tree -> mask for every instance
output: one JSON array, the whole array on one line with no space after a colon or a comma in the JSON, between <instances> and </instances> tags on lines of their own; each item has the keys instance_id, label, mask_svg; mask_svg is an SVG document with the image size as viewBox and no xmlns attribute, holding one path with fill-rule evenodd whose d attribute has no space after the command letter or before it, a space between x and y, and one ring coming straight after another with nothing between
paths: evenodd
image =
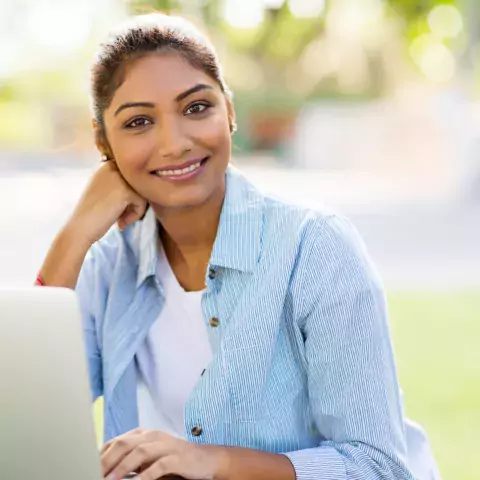
<instances>
[{"instance_id":1,"label":"tree","mask_svg":"<svg viewBox=\"0 0 480 480\"><path fill-rule=\"evenodd\" d=\"M312 42L323 37L325 29L325 14L335 0L326 0L325 10L315 18L297 18L291 13L288 0L279 3L278 7L266 9L263 23L256 29L240 31L226 24L222 17L223 0L131 0L131 10L136 13L151 9L170 12L188 13L203 23L218 43L227 43L232 53L249 57L261 69L264 83L270 89L285 89L283 81L286 68L292 68ZM435 5L449 3L456 4L455 0L384 0L394 14L404 19L405 32L406 36L415 37L420 29L424 27L428 13ZM378 71L378 62L373 61L367 68L372 69L371 78L382 81L383 76ZM378 90L382 90L382 85L372 81Z\"/></svg>"}]
</instances>

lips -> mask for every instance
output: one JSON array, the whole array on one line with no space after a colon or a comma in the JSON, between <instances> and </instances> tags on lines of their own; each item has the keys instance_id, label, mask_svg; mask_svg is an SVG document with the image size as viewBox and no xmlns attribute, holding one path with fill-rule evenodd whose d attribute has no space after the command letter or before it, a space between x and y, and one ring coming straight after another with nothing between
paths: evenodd
<instances>
[{"instance_id":1,"label":"lips","mask_svg":"<svg viewBox=\"0 0 480 480\"><path fill-rule=\"evenodd\" d=\"M181 174L180 172L185 171L182 173L188 173L189 169L193 170L201 164L205 162L209 157L205 157L203 158L195 159L184 163L171 165L157 169L150 173L157 174Z\"/></svg>"},{"instance_id":2,"label":"lips","mask_svg":"<svg viewBox=\"0 0 480 480\"><path fill-rule=\"evenodd\" d=\"M202 159L198 159L181 164L168 166L158 170L151 172L155 176L168 180L174 181L181 180L186 180L192 178L198 173L202 171L205 164L210 157L206 157Z\"/></svg>"}]
</instances>

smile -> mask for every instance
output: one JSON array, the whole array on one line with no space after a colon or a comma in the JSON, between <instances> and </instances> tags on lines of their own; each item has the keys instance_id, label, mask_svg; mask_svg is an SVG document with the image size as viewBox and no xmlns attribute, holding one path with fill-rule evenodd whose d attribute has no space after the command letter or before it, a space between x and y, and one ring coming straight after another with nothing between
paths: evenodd
<instances>
[{"instance_id":1,"label":"smile","mask_svg":"<svg viewBox=\"0 0 480 480\"><path fill-rule=\"evenodd\" d=\"M171 181L187 180L194 177L201 172L209 157L205 158L182 168L165 170L165 169L153 171L152 174L163 179Z\"/></svg>"},{"instance_id":2,"label":"smile","mask_svg":"<svg viewBox=\"0 0 480 480\"><path fill-rule=\"evenodd\" d=\"M156 171L154 173L159 176L180 176L188 173L198 169L201 165L203 161L200 161L196 163L185 168L180 170L176 170Z\"/></svg>"}]
</instances>

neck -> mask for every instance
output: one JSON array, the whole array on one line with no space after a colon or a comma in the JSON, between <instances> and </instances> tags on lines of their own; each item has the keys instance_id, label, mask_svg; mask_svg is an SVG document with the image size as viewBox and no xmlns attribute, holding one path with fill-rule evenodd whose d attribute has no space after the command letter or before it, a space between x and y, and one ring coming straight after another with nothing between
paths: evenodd
<instances>
[{"instance_id":1,"label":"neck","mask_svg":"<svg viewBox=\"0 0 480 480\"><path fill-rule=\"evenodd\" d=\"M186 263L195 262L201 257L210 257L217 232L221 212L225 195L225 183L212 194L212 195L205 203L197 206L179 209L164 208L155 205L151 205L160 224L159 234L165 251L169 259L182 261Z\"/></svg>"}]
</instances>

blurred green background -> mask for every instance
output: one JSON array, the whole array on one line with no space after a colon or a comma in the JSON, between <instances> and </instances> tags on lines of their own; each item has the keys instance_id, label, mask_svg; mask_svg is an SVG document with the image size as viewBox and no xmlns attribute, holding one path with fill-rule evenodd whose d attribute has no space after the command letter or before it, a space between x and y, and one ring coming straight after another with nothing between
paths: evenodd
<instances>
[{"instance_id":1,"label":"blurred green background","mask_svg":"<svg viewBox=\"0 0 480 480\"><path fill-rule=\"evenodd\" d=\"M128 2L110 0L96 1L23 0L14 4L0 0L0 38L3 56L0 66L0 145L11 148L90 148L90 129L86 74L93 51L107 28L131 13L146 13L157 10L185 15L208 33L218 50L223 63L227 79L235 93L239 127L236 143L241 152L270 149L282 152L293 135L295 119L305 102L365 100L388 96L402 83L426 80L437 87L453 80L460 69L468 70L471 94L478 91L480 69L477 32L480 15L480 3L475 0L290 0L135 0ZM28 14L19 15L24 8Z\"/></svg>"},{"instance_id":2,"label":"blurred green background","mask_svg":"<svg viewBox=\"0 0 480 480\"><path fill-rule=\"evenodd\" d=\"M478 432L474 426L480 425L480 370L478 366L478 336L480 332L480 290L444 295L419 293L390 295L393 332L400 378L405 394L405 404L408 415L422 422L430 436L443 478L469 480L477 479L480 465L477 458L469 458L469 446L478 445Z\"/></svg>"},{"instance_id":3,"label":"blurred green background","mask_svg":"<svg viewBox=\"0 0 480 480\"><path fill-rule=\"evenodd\" d=\"M227 81L233 90L239 130L235 136L234 162L262 187L289 199L314 205L328 203L348 214L360 231L384 280L390 300L391 320L401 383L404 390L407 415L426 428L444 480L473 480L479 478L480 459L474 454L480 445L480 348L480 141L480 0L169 0L17 0L0 0L0 199L3 205L0 241L0 285L30 285L53 236L72 209L98 159L92 140L88 92L88 67L95 48L110 27L132 14L157 10L184 15L206 31L219 52ZM95 406L97 425L101 429L101 402Z\"/></svg>"}]
</instances>

